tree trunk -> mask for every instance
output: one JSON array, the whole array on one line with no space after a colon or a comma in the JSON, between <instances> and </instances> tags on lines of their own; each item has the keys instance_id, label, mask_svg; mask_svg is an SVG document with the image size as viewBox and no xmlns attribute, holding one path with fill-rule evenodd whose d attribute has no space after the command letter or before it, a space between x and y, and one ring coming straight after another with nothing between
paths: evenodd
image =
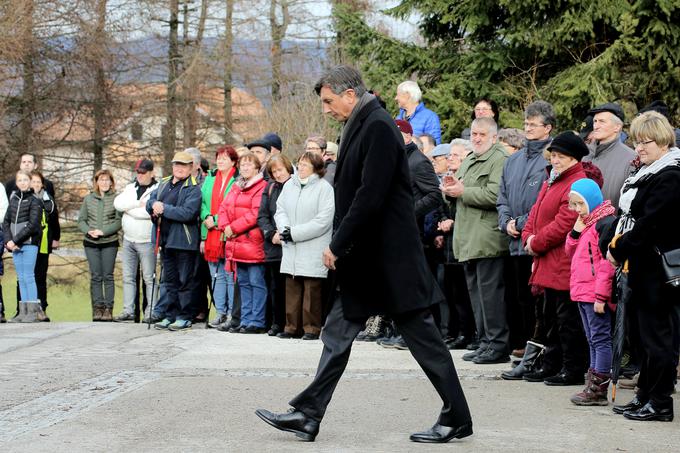
<instances>
[{"instance_id":1,"label":"tree trunk","mask_svg":"<svg viewBox=\"0 0 680 453\"><path fill-rule=\"evenodd\" d=\"M270 0L269 18L271 34L271 56L272 76L271 91L273 103L281 99L282 69L282 59L283 51L282 46L289 22L289 9L288 0ZM281 13L281 23L277 19L277 7L280 7Z\"/></svg>"},{"instance_id":2,"label":"tree trunk","mask_svg":"<svg viewBox=\"0 0 680 453\"><path fill-rule=\"evenodd\" d=\"M171 162L175 151L176 141L177 109L177 84L180 60L178 38L179 18L179 0L170 0L169 40L168 53L168 71L167 94L167 113L166 122L162 136L163 140L163 151L164 161L163 165L164 175L171 174L172 166Z\"/></svg>"},{"instance_id":3,"label":"tree trunk","mask_svg":"<svg viewBox=\"0 0 680 453\"><path fill-rule=\"evenodd\" d=\"M34 4L33 0L28 0L24 3L23 20L24 23L22 28L23 38L22 75L23 83L20 114L19 143L18 149L21 154L26 153L34 153L33 126L33 122L36 108L35 95L35 71L34 62L35 56L33 30L34 24L33 13L34 15Z\"/></svg>"},{"instance_id":4,"label":"tree trunk","mask_svg":"<svg viewBox=\"0 0 680 453\"><path fill-rule=\"evenodd\" d=\"M225 26L224 49L224 73L223 77L224 95L224 141L228 144L234 142L233 131L232 102L231 98L232 94L232 73L233 43L233 16L234 0L225 0L226 5Z\"/></svg>"},{"instance_id":5,"label":"tree trunk","mask_svg":"<svg viewBox=\"0 0 680 453\"><path fill-rule=\"evenodd\" d=\"M95 69L95 98L93 108L93 119L94 123L93 140L93 161L95 173L102 168L103 164L104 136L106 117L107 95L107 85L104 63L106 44L105 28L106 24L106 14L107 0L97 0L96 9L96 15L97 19L94 38L95 44L94 50L95 54L94 59Z\"/></svg>"}]
</instances>

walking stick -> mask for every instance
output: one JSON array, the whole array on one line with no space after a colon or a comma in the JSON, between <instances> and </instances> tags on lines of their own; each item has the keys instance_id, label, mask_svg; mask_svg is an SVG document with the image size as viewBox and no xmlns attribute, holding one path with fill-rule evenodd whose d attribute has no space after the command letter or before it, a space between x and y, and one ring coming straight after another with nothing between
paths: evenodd
<instances>
[{"instance_id":1,"label":"walking stick","mask_svg":"<svg viewBox=\"0 0 680 453\"><path fill-rule=\"evenodd\" d=\"M156 258L156 262L154 266L154 271L152 281L152 292L149 305L149 314L147 324L147 329L149 330L151 325L151 321L153 314L153 309L156 291L156 287L158 286L158 293L160 293L160 274L162 274L162 260L160 263L161 271L158 276L159 283L156 285L157 277L156 270L159 265L160 234L161 218L159 217L157 222L155 243L154 250L154 257Z\"/></svg>"},{"instance_id":2,"label":"walking stick","mask_svg":"<svg viewBox=\"0 0 680 453\"><path fill-rule=\"evenodd\" d=\"M215 304L214 297L214 290L216 283L217 274L218 270L216 268L215 274L212 279L211 285L210 285L209 289L210 297L210 301L208 305L208 309L206 314L205 327L206 328L208 328L209 324L209 320L211 304L216 306Z\"/></svg>"}]
</instances>

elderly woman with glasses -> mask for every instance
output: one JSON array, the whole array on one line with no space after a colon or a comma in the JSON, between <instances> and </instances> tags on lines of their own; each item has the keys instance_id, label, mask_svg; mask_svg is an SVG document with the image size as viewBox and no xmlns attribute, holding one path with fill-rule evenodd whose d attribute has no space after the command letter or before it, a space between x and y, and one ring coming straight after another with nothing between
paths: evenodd
<instances>
[{"instance_id":1,"label":"elderly woman with glasses","mask_svg":"<svg viewBox=\"0 0 680 453\"><path fill-rule=\"evenodd\" d=\"M673 397L679 347L678 328L678 307L680 303L680 287L668 283L669 277L664 270L662 260L673 252L680 253L680 236L677 230L680 219L680 151L676 146L674 130L663 115L649 111L632 120L630 132L639 158L639 167L624 182L619 203L621 214L614 239L609 246L607 257L612 263L628 269L628 284L632 293L628 313L639 332L642 348L641 367L636 396L627 404L613 407L613 411L629 419L643 421L673 421Z\"/></svg>"}]
</instances>

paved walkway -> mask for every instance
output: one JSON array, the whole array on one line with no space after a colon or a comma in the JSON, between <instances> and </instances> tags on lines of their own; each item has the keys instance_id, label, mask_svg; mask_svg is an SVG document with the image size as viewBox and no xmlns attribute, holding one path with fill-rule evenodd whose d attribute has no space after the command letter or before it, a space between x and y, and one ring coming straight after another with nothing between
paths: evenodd
<instances>
[{"instance_id":1,"label":"paved walkway","mask_svg":"<svg viewBox=\"0 0 680 453\"><path fill-rule=\"evenodd\" d=\"M163 332L132 324L56 323L52 324L0 325L0 448L2 452L159 451L294 451L298 452L501 451L571 452L590 451L671 452L680 450L680 419L672 423L636 423L614 415L608 407L577 408L567 400L577 387L550 388L542 384L500 381L497 376L508 365L476 365L460 360L461 351L452 351L474 416L475 436L445 445L410 444L407 437L412 431L428 428L434 422L441 402L408 351L387 350L370 343L356 343L345 378L341 381L315 444L303 443L262 423L253 413L259 406L280 412L287 409L287 401L312 378L322 346L320 341L283 340L260 335L227 334L198 328L178 333ZM630 391L619 391L620 401L631 399Z\"/></svg>"}]
</instances>

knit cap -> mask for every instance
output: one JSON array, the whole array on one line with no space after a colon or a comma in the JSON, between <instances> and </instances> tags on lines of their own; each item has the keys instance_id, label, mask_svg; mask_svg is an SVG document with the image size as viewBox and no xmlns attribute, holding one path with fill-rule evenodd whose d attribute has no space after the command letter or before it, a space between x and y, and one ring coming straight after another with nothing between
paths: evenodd
<instances>
[{"instance_id":1,"label":"knit cap","mask_svg":"<svg viewBox=\"0 0 680 453\"><path fill-rule=\"evenodd\" d=\"M591 179L586 178L582 178L573 183L570 190L570 194L575 194L584 200L589 214L593 212L593 210L603 203L604 199L600 188L596 182Z\"/></svg>"}]
</instances>

